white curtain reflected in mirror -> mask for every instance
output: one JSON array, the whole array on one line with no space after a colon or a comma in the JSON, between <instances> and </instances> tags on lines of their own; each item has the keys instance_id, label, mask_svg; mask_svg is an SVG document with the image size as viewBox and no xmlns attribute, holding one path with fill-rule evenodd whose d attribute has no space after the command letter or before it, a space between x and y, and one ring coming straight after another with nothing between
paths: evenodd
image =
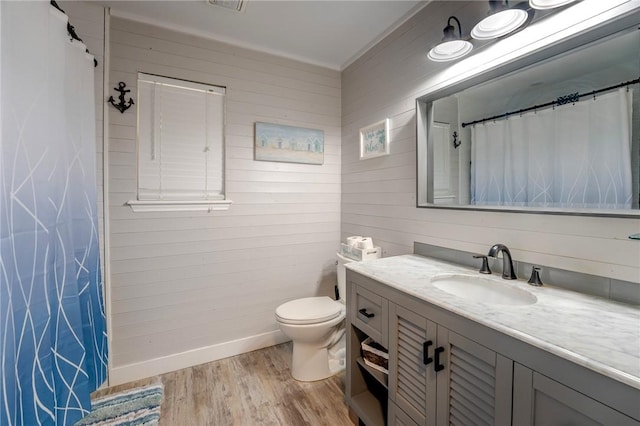
<instances>
[{"instance_id":1,"label":"white curtain reflected in mirror","mask_svg":"<svg viewBox=\"0 0 640 426\"><path fill-rule=\"evenodd\" d=\"M473 125L471 132L471 204L530 207L617 209L631 209L632 203L631 145L632 90L619 89L613 93L599 95L594 99L533 112L503 120Z\"/></svg>"}]
</instances>

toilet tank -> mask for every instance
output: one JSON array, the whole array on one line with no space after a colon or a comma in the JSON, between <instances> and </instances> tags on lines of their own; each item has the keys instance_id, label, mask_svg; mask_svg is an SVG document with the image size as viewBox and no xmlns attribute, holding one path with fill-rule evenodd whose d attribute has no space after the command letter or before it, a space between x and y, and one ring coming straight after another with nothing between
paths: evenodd
<instances>
[{"instance_id":1,"label":"toilet tank","mask_svg":"<svg viewBox=\"0 0 640 426\"><path fill-rule=\"evenodd\" d=\"M345 303L346 299L346 271L345 264L350 262L354 262L354 260L343 256L340 253L336 253L337 257L337 282L339 295L341 303Z\"/></svg>"}]
</instances>

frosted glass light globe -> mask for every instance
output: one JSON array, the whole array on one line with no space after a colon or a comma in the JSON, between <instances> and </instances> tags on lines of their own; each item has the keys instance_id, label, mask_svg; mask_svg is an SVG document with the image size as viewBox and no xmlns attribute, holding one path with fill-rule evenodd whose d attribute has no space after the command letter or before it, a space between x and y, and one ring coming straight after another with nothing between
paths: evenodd
<instances>
[{"instance_id":1,"label":"frosted glass light globe","mask_svg":"<svg viewBox=\"0 0 640 426\"><path fill-rule=\"evenodd\" d=\"M485 18L473 27L471 35L474 39L481 40L488 40L500 37L510 33L524 24L527 20L528 16L527 12L521 9L507 9L493 14Z\"/></svg>"},{"instance_id":2,"label":"frosted glass light globe","mask_svg":"<svg viewBox=\"0 0 640 426\"><path fill-rule=\"evenodd\" d=\"M468 54L473 49L473 45L469 42L465 40L453 40L451 41L443 42L431 49L428 54L429 59L438 62L444 62L458 59Z\"/></svg>"},{"instance_id":3,"label":"frosted glass light globe","mask_svg":"<svg viewBox=\"0 0 640 426\"><path fill-rule=\"evenodd\" d=\"M576 0L529 0L529 4L532 8L542 10L550 9L563 6L570 3L574 2Z\"/></svg>"}]
</instances>

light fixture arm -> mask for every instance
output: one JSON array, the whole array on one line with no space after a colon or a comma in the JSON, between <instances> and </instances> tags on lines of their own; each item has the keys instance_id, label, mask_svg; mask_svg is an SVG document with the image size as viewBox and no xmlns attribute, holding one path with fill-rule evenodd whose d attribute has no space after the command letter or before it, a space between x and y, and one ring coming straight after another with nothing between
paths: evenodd
<instances>
[{"instance_id":1,"label":"light fixture arm","mask_svg":"<svg viewBox=\"0 0 640 426\"><path fill-rule=\"evenodd\" d=\"M508 0L489 0L489 5L490 9L488 13L491 14L499 12L503 10L508 9L510 8Z\"/></svg>"},{"instance_id":2,"label":"light fixture arm","mask_svg":"<svg viewBox=\"0 0 640 426\"><path fill-rule=\"evenodd\" d=\"M496 0L489 0L489 5L490 9L489 14L492 14L499 11L503 10L508 7L508 1Z\"/></svg>"},{"instance_id":3,"label":"light fixture arm","mask_svg":"<svg viewBox=\"0 0 640 426\"><path fill-rule=\"evenodd\" d=\"M453 40L462 39L462 35L461 26L460 22L457 17L453 16L448 17L447 25L443 31L444 34L443 41L448 41ZM452 19L456 22L458 29L458 37L455 36L455 27L451 23Z\"/></svg>"}]
</instances>

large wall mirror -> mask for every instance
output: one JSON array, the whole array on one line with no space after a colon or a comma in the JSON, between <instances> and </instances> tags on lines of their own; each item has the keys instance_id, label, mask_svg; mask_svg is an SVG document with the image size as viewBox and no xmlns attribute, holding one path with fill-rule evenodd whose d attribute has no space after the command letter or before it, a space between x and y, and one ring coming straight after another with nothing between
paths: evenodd
<instances>
[{"instance_id":1,"label":"large wall mirror","mask_svg":"<svg viewBox=\"0 0 640 426\"><path fill-rule=\"evenodd\" d=\"M452 87L448 87L418 99L418 207L490 210L639 217L640 167L640 33L637 22L624 21L604 36L585 35L565 45L566 51L561 45L511 64L502 70L498 69Z\"/></svg>"}]
</instances>

